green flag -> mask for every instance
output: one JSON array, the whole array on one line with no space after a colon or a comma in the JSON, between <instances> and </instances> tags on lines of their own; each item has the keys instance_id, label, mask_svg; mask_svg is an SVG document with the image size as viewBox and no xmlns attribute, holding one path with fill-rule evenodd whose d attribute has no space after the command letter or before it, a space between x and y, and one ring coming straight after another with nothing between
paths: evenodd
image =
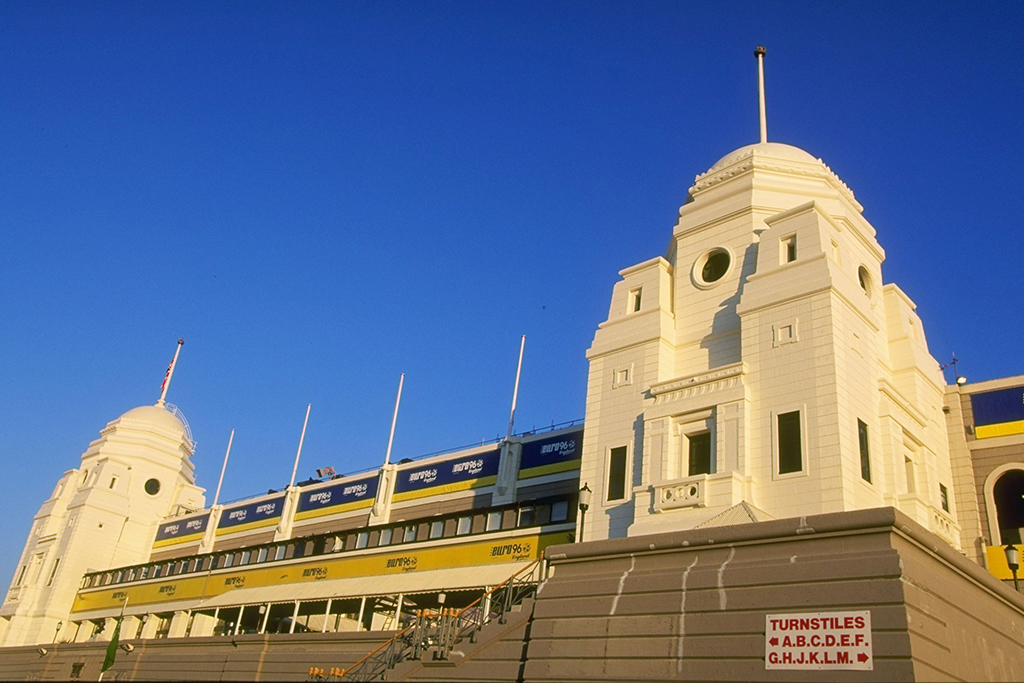
<instances>
[{"instance_id":1,"label":"green flag","mask_svg":"<svg viewBox=\"0 0 1024 683\"><path fill-rule=\"evenodd\" d=\"M105 658L101 669L101 673L106 671L113 666L119 645L119 638L121 623L123 619L123 614L117 621L112 638L108 645Z\"/></svg>"},{"instance_id":2,"label":"green flag","mask_svg":"<svg viewBox=\"0 0 1024 683\"><path fill-rule=\"evenodd\" d=\"M104 672L111 668L115 662L116 655L119 645L119 640L121 624L124 616L124 612L128 602L128 597L126 596L111 639L106 650L106 654L104 660L101 670L101 679Z\"/></svg>"}]
</instances>

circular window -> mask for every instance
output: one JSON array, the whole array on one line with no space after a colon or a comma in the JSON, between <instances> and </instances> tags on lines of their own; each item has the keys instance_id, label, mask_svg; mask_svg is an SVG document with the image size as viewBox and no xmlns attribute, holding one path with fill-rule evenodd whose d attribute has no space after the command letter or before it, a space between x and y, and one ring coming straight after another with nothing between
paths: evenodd
<instances>
[{"instance_id":1,"label":"circular window","mask_svg":"<svg viewBox=\"0 0 1024 683\"><path fill-rule=\"evenodd\" d=\"M867 270L863 265L858 268L858 281L863 291L869 296L871 296L871 277Z\"/></svg>"},{"instance_id":2,"label":"circular window","mask_svg":"<svg viewBox=\"0 0 1024 683\"><path fill-rule=\"evenodd\" d=\"M156 479L152 478L145 482L144 487L147 494L156 496L159 493L161 486L160 482Z\"/></svg>"},{"instance_id":3,"label":"circular window","mask_svg":"<svg viewBox=\"0 0 1024 683\"><path fill-rule=\"evenodd\" d=\"M704 289L712 287L718 283L731 271L733 260L731 252L724 247L716 247L702 255L694 264L692 274L694 283L700 288Z\"/></svg>"}]
</instances>

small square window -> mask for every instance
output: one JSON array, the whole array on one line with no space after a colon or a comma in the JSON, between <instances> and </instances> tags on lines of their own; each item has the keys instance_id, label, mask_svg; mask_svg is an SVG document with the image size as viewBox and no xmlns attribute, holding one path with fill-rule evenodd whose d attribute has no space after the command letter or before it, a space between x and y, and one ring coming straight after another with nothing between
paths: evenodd
<instances>
[{"instance_id":1,"label":"small square window","mask_svg":"<svg viewBox=\"0 0 1024 683\"><path fill-rule=\"evenodd\" d=\"M437 520L432 522L431 521L429 536L430 539L434 539L439 538L443 536L444 528L444 520Z\"/></svg>"},{"instance_id":2,"label":"small square window","mask_svg":"<svg viewBox=\"0 0 1024 683\"><path fill-rule=\"evenodd\" d=\"M797 320L791 320L783 323L779 323L772 326L773 338L773 346L776 347L782 345L796 342L798 340L797 327Z\"/></svg>"},{"instance_id":3,"label":"small square window","mask_svg":"<svg viewBox=\"0 0 1024 683\"><path fill-rule=\"evenodd\" d=\"M624 386L628 386L632 384L632 364L624 367L614 368L612 376L612 389Z\"/></svg>"},{"instance_id":4,"label":"small square window","mask_svg":"<svg viewBox=\"0 0 1024 683\"><path fill-rule=\"evenodd\" d=\"M551 505L551 523L560 522L565 522L568 518L568 501L557 501Z\"/></svg>"},{"instance_id":5,"label":"small square window","mask_svg":"<svg viewBox=\"0 0 1024 683\"><path fill-rule=\"evenodd\" d=\"M461 535L470 534L472 527L472 517L470 516L459 517L456 534Z\"/></svg>"},{"instance_id":6,"label":"small square window","mask_svg":"<svg viewBox=\"0 0 1024 683\"><path fill-rule=\"evenodd\" d=\"M485 530L488 531L501 530L501 523L502 515L501 511L492 511L487 514Z\"/></svg>"}]
</instances>

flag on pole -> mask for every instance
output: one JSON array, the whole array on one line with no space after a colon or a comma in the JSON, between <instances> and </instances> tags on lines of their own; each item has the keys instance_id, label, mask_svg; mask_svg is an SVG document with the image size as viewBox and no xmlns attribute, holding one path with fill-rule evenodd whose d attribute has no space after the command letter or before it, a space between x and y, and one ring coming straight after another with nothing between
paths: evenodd
<instances>
[{"instance_id":1,"label":"flag on pole","mask_svg":"<svg viewBox=\"0 0 1024 683\"><path fill-rule=\"evenodd\" d=\"M128 600L127 595L122 606L121 612L117 620L113 634L106 650L106 653L101 670L101 675L115 664L116 653L119 647L119 640L121 624L123 620L124 613Z\"/></svg>"}]
</instances>

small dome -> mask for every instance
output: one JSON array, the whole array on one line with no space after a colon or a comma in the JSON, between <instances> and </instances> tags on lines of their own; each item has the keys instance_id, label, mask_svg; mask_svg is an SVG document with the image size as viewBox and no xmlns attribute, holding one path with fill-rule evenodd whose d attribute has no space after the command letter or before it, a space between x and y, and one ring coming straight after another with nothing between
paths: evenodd
<instances>
[{"instance_id":1,"label":"small dome","mask_svg":"<svg viewBox=\"0 0 1024 683\"><path fill-rule=\"evenodd\" d=\"M754 155L762 156L786 160L817 164L822 162L805 151L794 146L781 143L767 142L748 145L740 148L724 156L712 166L708 173L712 173L731 165L743 158Z\"/></svg>"},{"instance_id":2,"label":"small dome","mask_svg":"<svg viewBox=\"0 0 1024 683\"><path fill-rule=\"evenodd\" d=\"M130 410L123 414L117 421L139 422L183 433L185 432L185 428L178 418L162 406L156 405L151 405L147 406L141 406Z\"/></svg>"}]
</instances>

